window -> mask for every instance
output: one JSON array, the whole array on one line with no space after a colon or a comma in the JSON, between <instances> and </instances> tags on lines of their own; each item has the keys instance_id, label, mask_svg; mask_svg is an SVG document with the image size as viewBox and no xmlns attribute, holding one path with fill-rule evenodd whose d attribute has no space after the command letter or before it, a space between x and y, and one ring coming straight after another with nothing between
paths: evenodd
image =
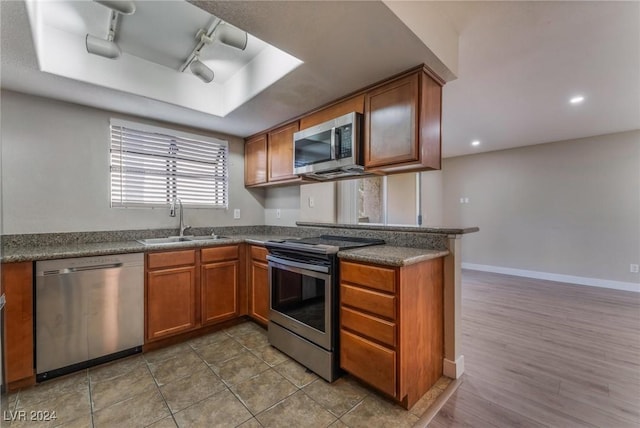
<instances>
[{"instance_id":1,"label":"window","mask_svg":"<svg viewBox=\"0 0 640 428\"><path fill-rule=\"evenodd\" d=\"M111 190L111 207L164 207L171 203L174 198L179 198L184 206L207 208L228 208L228 143L222 140L155 127L112 119L110 127L111 131L110 160Z\"/></svg>"}]
</instances>

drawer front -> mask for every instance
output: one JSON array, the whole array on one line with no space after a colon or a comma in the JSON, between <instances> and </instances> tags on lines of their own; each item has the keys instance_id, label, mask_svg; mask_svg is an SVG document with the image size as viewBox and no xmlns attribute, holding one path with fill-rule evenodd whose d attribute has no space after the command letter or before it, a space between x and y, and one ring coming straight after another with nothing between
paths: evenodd
<instances>
[{"instance_id":1,"label":"drawer front","mask_svg":"<svg viewBox=\"0 0 640 428\"><path fill-rule=\"evenodd\" d=\"M341 282L348 282L361 285L366 287L388 292L395 293L396 289L396 273L395 269L342 261L340 267L340 274Z\"/></svg>"},{"instance_id":2,"label":"drawer front","mask_svg":"<svg viewBox=\"0 0 640 428\"><path fill-rule=\"evenodd\" d=\"M341 319L341 328L347 329L394 348L396 347L396 324L367 314L350 309L342 306L340 311Z\"/></svg>"},{"instance_id":3,"label":"drawer front","mask_svg":"<svg viewBox=\"0 0 640 428\"><path fill-rule=\"evenodd\" d=\"M267 249L263 247L252 245L251 248L251 257L252 259L262 261L266 263L267 262L267 258L266 258L268 253Z\"/></svg>"},{"instance_id":4,"label":"drawer front","mask_svg":"<svg viewBox=\"0 0 640 428\"><path fill-rule=\"evenodd\" d=\"M343 305L358 309L393 320L396 320L396 313L395 296L390 295L345 284L341 284L340 289L340 298Z\"/></svg>"},{"instance_id":5,"label":"drawer front","mask_svg":"<svg viewBox=\"0 0 640 428\"><path fill-rule=\"evenodd\" d=\"M383 392L391 396L396 396L396 352L393 351L346 331L341 330L340 335L340 367L351 374Z\"/></svg>"},{"instance_id":6,"label":"drawer front","mask_svg":"<svg viewBox=\"0 0 640 428\"><path fill-rule=\"evenodd\" d=\"M191 265L195 264L195 250L185 250L181 251L172 251L157 253L149 253L147 259L147 269L153 269L164 268L178 266Z\"/></svg>"},{"instance_id":7,"label":"drawer front","mask_svg":"<svg viewBox=\"0 0 640 428\"><path fill-rule=\"evenodd\" d=\"M201 251L201 261L204 263L227 260L233 260L238 259L238 248L237 244L232 246L226 246L207 248L203 248Z\"/></svg>"}]
</instances>

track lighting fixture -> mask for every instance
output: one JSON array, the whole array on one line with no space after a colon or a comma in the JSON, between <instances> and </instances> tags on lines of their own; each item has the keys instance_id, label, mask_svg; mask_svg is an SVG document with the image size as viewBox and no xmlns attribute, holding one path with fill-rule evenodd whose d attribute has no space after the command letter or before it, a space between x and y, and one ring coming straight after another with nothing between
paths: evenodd
<instances>
[{"instance_id":1,"label":"track lighting fixture","mask_svg":"<svg viewBox=\"0 0 640 428\"><path fill-rule=\"evenodd\" d=\"M134 2L125 0L93 0L97 3L107 7L111 10L108 35L106 40L89 34L86 35L85 41L87 52L110 59L117 59L121 54L121 49L114 40L116 35L119 18L120 14L126 15L130 15L134 13L136 9Z\"/></svg>"},{"instance_id":2,"label":"track lighting fixture","mask_svg":"<svg viewBox=\"0 0 640 428\"><path fill-rule=\"evenodd\" d=\"M242 50L246 48L248 37L246 32L223 22L219 25L217 27L214 33L214 37L213 38L218 40L222 43L229 46Z\"/></svg>"},{"instance_id":3,"label":"track lighting fixture","mask_svg":"<svg viewBox=\"0 0 640 428\"><path fill-rule=\"evenodd\" d=\"M248 38L248 34L244 31L230 25L216 17L206 29L200 29L195 36L198 42L193 50L181 67L179 71L184 72L188 66L192 73L198 77L206 83L210 83L213 79L214 75L213 71L204 64L199 58L200 53L204 46L211 44L216 40L225 45L242 50L246 49Z\"/></svg>"},{"instance_id":4,"label":"track lighting fixture","mask_svg":"<svg viewBox=\"0 0 640 428\"><path fill-rule=\"evenodd\" d=\"M104 57L110 59L116 59L121 55L121 51L118 45L112 40L107 40L88 34L86 36L86 46L87 52Z\"/></svg>"},{"instance_id":5,"label":"track lighting fixture","mask_svg":"<svg viewBox=\"0 0 640 428\"><path fill-rule=\"evenodd\" d=\"M201 79L204 83L209 83L213 80L214 76L214 72L202 62L201 62L197 56L190 62L190 69L192 73Z\"/></svg>"}]
</instances>

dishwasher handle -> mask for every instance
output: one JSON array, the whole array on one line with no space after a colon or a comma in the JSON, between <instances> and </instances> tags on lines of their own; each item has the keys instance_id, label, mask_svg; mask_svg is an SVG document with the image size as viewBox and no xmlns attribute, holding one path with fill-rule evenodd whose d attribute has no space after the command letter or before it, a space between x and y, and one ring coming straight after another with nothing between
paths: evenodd
<instances>
[{"instance_id":1,"label":"dishwasher handle","mask_svg":"<svg viewBox=\"0 0 640 428\"><path fill-rule=\"evenodd\" d=\"M123 263L112 263L108 264L96 265L86 266L74 267L56 270L44 271L43 274L44 276L53 275L57 275L68 274L78 272L109 269L120 268L123 266Z\"/></svg>"}]
</instances>

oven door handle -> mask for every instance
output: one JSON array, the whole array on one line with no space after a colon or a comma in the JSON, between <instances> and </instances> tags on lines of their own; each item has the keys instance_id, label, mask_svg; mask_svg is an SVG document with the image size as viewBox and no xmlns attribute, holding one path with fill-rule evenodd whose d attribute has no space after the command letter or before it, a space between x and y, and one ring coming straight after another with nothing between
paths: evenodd
<instances>
[{"instance_id":1,"label":"oven door handle","mask_svg":"<svg viewBox=\"0 0 640 428\"><path fill-rule=\"evenodd\" d=\"M277 267L281 266L286 267L293 271L297 268L298 272L301 271L313 271L328 274L329 272L329 267L325 266L316 265L279 258L271 255L267 255L267 259L270 265Z\"/></svg>"}]
</instances>

